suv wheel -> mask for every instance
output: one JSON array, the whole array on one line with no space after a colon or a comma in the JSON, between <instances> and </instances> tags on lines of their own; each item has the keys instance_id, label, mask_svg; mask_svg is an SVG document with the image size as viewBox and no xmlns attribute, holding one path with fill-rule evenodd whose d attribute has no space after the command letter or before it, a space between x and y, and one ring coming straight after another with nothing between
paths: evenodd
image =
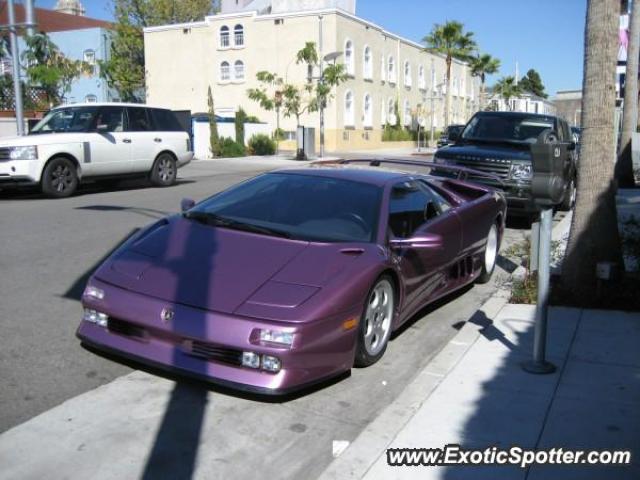
<instances>
[{"instance_id":1,"label":"suv wheel","mask_svg":"<svg viewBox=\"0 0 640 480\"><path fill-rule=\"evenodd\" d=\"M43 193L48 196L54 198L62 198L70 196L76 191L78 184L77 170L73 162L66 158L59 157L53 159L48 163L43 172L41 182L41 188Z\"/></svg>"},{"instance_id":2,"label":"suv wheel","mask_svg":"<svg viewBox=\"0 0 640 480\"><path fill-rule=\"evenodd\" d=\"M150 178L153 185L164 187L172 185L176 182L177 172L176 162L172 155L168 153L161 153L156 159L154 163L150 174Z\"/></svg>"},{"instance_id":3,"label":"suv wheel","mask_svg":"<svg viewBox=\"0 0 640 480\"><path fill-rule=\"evenodd\" d=\"M559 211L570 211L573 207L575 203L576 195L576 181L573 177L566 191L562 202L559 206Z\"/></svg>"}]
</instances>

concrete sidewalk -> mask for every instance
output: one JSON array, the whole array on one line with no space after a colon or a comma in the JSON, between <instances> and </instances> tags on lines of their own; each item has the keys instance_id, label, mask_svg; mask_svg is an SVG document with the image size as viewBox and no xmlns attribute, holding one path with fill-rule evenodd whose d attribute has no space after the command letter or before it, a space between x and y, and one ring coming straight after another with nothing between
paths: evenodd
<instances>
[{"instance_id":1,"label":"concrete sidewalk","mask_svg":"<svg viewBox=\"0 0 640 480\"><path fill-rule=\"evenodd\" d=\"M495 296L476 314L391 406L380 415L322 475L323 479L363 478L368 479L536 479L640 479L640 412L637 407L640 401L640 313L631 313L560 308L551 308L549 319L547 358L558 367L556 373L549 375L533 375L524 372L519 364L531 357L535 306L504 304ZM464 448L510 447L515 446L540 450L561 447L566 450L632 450L631 466L534 466L526 470L515 466L411 467L391 467L387 465L386 448L442 448L447 444L459 444Z\"/></svg>"}]
</instances>

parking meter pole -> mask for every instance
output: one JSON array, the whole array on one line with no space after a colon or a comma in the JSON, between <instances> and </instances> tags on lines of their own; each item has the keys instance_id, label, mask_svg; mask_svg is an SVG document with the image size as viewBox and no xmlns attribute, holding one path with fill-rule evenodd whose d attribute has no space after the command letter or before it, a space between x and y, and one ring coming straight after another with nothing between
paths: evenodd
<instances>
[{"instance_id":1,"label":"parking meter pole","mask_svg":"<svg viewBox=\"0 0 640 480\"><path fill-rule=\"evenodd\" d=\"M551 240L553 209L549 207L545 207L541 212L540 218L539 237L538 243L539 247L538 256L538 292L534 335L533 356L532 360L523 364L524 370L530 373L539 374L545 374L552 373L557 369L554 365L546 361L546 348L547 326L548 303L550 280Z\"/></svg>"}]
</instances>

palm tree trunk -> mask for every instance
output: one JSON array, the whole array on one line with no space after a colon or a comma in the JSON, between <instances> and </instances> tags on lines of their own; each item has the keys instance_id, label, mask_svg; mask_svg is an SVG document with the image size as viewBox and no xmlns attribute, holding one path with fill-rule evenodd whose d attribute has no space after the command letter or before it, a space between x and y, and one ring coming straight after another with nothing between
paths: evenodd
<instances>
[{"instance_id":1,"label":"palm tree trunk","mask_svg":"<svg viewBox=\"0 0 640 480\"><path fill-rule=\"evenodd\" d=\"M451 99L451 67L452 61L451 57L446 57L446 68L447 66L446 75L446 92L445 101L444 124L445 129L449 124L450 115Z\"/></svg>"},{"instance_id":2,"label":"palm tree trunk","mask_svg":"<svg viewBox=\"0 0 640 480\"><path fill-rule=\"evenodd\" d=\"M584 63L582 124L583 130L580 162L578 171L577 198L566 255L563 263L562 274L563 290L570 296L573 303L580 305L590 305L597 301L596 263L606 261L622 264L615 200L614 162L611 157L614 147L615 75L617 59L619 10L619 0L588 0L585 36L585 59Z\"/></svg>"},{"instance_id":3,"label":"palm tree trunk","mask_svg":"<svg viewBox=\"0 0 640 480\"><path fill-rule=\"evenodd\" d=\"M481 76L480 98L480 106L479 111L483 111L486 102L485 83L485 76L483 73Z\"/></svg>"},{"instance_id":4,"label":"palm tree trunk","mask_svg":"<svg viewBox=\"0 0 640 480\"><path fill-rule=\"evenodd\" d=\"M627 57L624 104L620 149L616 167L616 176L619 186L628 188L635 186L633 167L631 143L632 133L636 132L638 120L638 68L640 52L640 7L633 1L630 21L629 42Z\"/></svg>"}]
</instances>

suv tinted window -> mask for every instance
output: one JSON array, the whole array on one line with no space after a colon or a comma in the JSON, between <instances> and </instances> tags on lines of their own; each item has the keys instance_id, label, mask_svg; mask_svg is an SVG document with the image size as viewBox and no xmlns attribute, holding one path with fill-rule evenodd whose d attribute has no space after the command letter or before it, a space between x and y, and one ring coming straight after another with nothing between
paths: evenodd
<instances>
[{"instance_id":1,"label":"suv tinted window","mask_svg":"<svg viewBox=\"0 0 640 480\"><path fill-rule=\"evenodd\" d=\"M120 132L124 131L124 107L101 107L97 115L96 127L99 128L101 127L106 129L106 131L113 132Z\"/></svg>"},{"instance_id":2,"label":"suv tinted window","mask_svg":"<svg viewBox=\"0 0 640 480\"><path fill-rule=\"evenodd\" d=\"M128 115L128 131L148 131L152 130L151 124L147 114L147 109L134 107L130 107L127 109Z\"/></svg>"},{"instance_id":3,"label":"suv tinted window","mask_svg":"<svg viewBox=\"0 0 640 480\"><path fill-rule=\"evenodd\" d=\"M414 234L415 231L431 219L439 215L439 209L430 191L425 188L417 182L413 181L408 181L397 184L392 188L389 209L389 227L394 236L400 238L407 238Z\"/></svg>"},{"instance_id":4,"label":"suv tinted window","mask_svg":"<svg viewBox=\"0 0 640 480\"><path fill-rule=\"evenodd\" d=\"M153 120L154 129L160 131L184 131L180 124L177 120L174 115L170 110L156 109L150 109L149 111Z\"/></svg>"},{"instance_id":5,"label":"suv tinted window","mask_svg":"<svg viewBox=\"0 0 640 480\"><path fill-rule=\"evenodd\" d=\"M94 126L94 121L97 107L71 107L52 110L32 129L31 134L58 132L89 132Z\"/></svg>"}]
</instances>

